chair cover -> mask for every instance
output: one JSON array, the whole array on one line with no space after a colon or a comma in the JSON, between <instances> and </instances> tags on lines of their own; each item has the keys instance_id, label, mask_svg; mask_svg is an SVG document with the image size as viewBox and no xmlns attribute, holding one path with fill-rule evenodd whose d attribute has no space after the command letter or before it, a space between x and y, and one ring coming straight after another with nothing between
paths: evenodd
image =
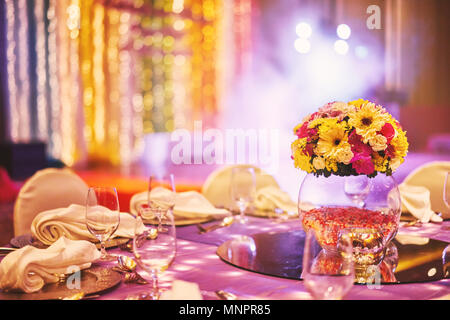
<instances>
[{"instance_id":1,"label":"chair cover","mask_svg":"<svg viewBox=\"0 0 450 320\"><path fill-rule=\"evenodd\" d=\"M36 215L44 211L58 208L67 207L72 204L76 204L85 205L88 189L88 185L77 175L69 169L48 168L36 172L24 185L20 190L15 203L14 212L14 232L15 236L29 234L32 222Z\"/></svg>"}]
</instances>

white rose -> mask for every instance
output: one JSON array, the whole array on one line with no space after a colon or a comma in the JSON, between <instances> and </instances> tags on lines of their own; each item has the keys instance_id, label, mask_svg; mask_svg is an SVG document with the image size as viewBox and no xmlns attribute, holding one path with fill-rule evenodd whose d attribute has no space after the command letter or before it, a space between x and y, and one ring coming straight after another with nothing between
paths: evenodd
<instances>
[{"instance_id":1,"label":"white rose","mask_svg":"<svg viewBox=\"0 0 450 320\"><path fill-rule=\"evenodd\" d=\"M316 170L321 170L325 168L325 161L323 157L318 156L313 159L313 165Z\"/></svg>"},{"instance_id":2,"label":"white rose","mask_svg":"<svg viewBox=\"0 0 450 320\"><path fill-rule=\"evenodd\" d=\"M382 151L386 149L387 147L387 138L382 135L381 135L378 134L373 137L369 139L369 143L373 150L376 151Z\"/></svg>"}]
</instances>

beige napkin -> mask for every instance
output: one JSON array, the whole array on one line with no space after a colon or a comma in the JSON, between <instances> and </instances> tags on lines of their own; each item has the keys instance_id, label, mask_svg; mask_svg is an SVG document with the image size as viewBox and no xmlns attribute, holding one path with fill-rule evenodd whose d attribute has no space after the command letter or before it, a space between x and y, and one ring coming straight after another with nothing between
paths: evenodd
<instances>
[{"instance_id":1,"label":"beige napkin","mask_svg":"<svg viewBox=\"0 0 450 320\"><path fill-rule=\"evenodd\" d=\"M179 220L202 219L218 219L230 215L229 211L225 209L221 209L214 207L201 193L194 191L176 193L175 200L175 205L173 211L175 221ZM137 215L140 206L147 204L148 198L147 192L143 192L134 195L130 201L130 210L132 214ZM158 187L152 190L152 199L164 199L171 191L162 187Z\"/></svg>"},{"instance_id":2,"label":"beige napkin","mask_svg":"<svg viewBox=\"0 0 450 320\"><path fill-rule=\"evenodd\" d=\"M0 263L0 288L4 290L18 290L30 293L38 291L47 283L54 283L60 280L57 274L66 274L70 269L73 272L75 266L82 270L90 267L92 262L100 258L101 254L93 243L86 241L75 241L62 237L47 249L40 249L30 246L26 246L7 255Z\"/></svg>"},{"instance_id":3,"label":"beige napkin","mask_svg":"<svg viewBox=\"0 0 450 320\"><path fill-rule=\"evenodd\" d=\"M272 212L276 209L280 209L286 212L292 212L296 213L298 211L296 202L292 201L289 195L278 187L272 186L268 186L257 190L255 200L255 208L259 210L266 211L272 211Z\"/></svg>"},{"instance_id":4,"label":"beige napkin","mask_svg":"<svg viewBox=\"0 0 450 320\"><path fill-rule=\"evenodd\" d=\"M42 212L36 216L32 223L31 232L33 236L45 244L50 245L63 236L73 240L81 240L98 241L88 230L86 224L86 207L79 205L73 204L68 207L55 209ZM118 228L111 238L117 237L130 238L134 237L136 219L128 213L120 212L120 223ZM144 228L143 224L140 228Z\"/></svg>"},{"instance_id":5,"label":"beige napkin","mask_svg":"<svg viewBox=\"0 0 450 320\"><path fill-rule=\"evenodd\" d=\"M410 185L406 183L400 183L399 188L402 205L402 212L408 212L423 223L431 222L441 222L444 220L434 212L431 207L430 192L426 187L420 186Z\"/></svg>"},{"instance_id":6,"label":"beige napkin","mask_svg":"<svg viewBox=\"0 0 450 320\"><path fill-rule=\"evenodd\" d=\"M174 280L172 284L172 289L165 291L161 294L160 300L202 300L203 298L200 291L199 287L197 283L190 282L179 280Z\"/></svg>"}]
</instances>

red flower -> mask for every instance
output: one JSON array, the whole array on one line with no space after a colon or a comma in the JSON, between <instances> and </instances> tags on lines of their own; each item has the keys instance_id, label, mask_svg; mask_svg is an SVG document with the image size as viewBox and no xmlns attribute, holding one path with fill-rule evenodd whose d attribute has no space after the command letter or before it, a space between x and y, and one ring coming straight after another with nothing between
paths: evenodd
<instances>
[{"instance_id":1,"label":"red flower","mask_svg":"<svg viewBox=\"0 0 450 320\"><path fill-rule=\"evenodd\" d=\"M307 122L306 122L297 130L296 134L298 137L299 138L303 138L307 137L308 138L307 141L309 142L311 141L313 137L317 135L317 129L313 128L308 128L309 123Z\"/></svg>"},{"instance_id":2,"label":"red flower","mask_svg":"<svg viewBox=\"0 0 450 320\"><path fill-rule=\"evenodd\" d=\"M313 149L314 145L311 143L307 143L304 150L304 154L309 155L307 156L312 156L313 154Z\"/></svg>"},{"instance_id":3,"label":"red flower","mask_svg":"<svg viewBox=\"0 0 450 320\"><path fill-rule=\"evenodd\" d=\"M391 158L394 158L395 156L395 150L394 146L390 145L389 144L385 151L386 155Z\"/></svg>"},{"instance_id":4,"label":"red flower","mask_svg":"<svg viewBox=\"0 0 450 320\"><path fill-rule=\"evenodd\" d=\"M391 123L386 123L379 132L381 134L387 139L387 143L389 144L394 137L395 135L395 130Z\"/></svg>"},{"instance_id":5,"label":"red flower","mask_svg":"<svg viewBox=\"0 0 450 320\"><path fill-rule=\"evenodd\" d=\"M348 140L351 145L352 152L356 155L357 154L361 156L365 156L366 157L371 155L372 151L371 147L363 143L362 140L361 136L357 135L355 131L353 131L349 136Z\"/></svg>"},{"instance_id":6,"label":"red flower","mask_svg":"<svg viewBox=\"0 0 450 320\"><path fill-rule=\"evenodd\" d=\"M368 156L361 154L355 154L351 161L352 165L352 168L359 174L363 174L368 175L372 174L375 170L375 169L374 165L370 156Z\"/></svg>"}]
</instances>

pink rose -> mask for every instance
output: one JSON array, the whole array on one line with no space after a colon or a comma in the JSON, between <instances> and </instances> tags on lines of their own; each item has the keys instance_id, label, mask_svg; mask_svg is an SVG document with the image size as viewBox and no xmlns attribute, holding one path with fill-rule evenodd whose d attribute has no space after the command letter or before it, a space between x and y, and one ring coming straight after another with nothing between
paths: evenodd
<instances>
[{"instance_id":1,"label":"pink rose","mask_svg":"<svg viewBox=\"0 0 450 320\"><path fill-rule=\"evenodd\" d=\"M360 154L355 154L351 161L352 165L352 168L359 174L363 174L368 175L372 174L375 170L375 169L374 165L370 156L368 156Z\"/></svg>"},{"instance_id":2,"label":"pink rose","mask_svg":"<svg viewBox=\"0 0 450 320\"><path fill-rule=\"evenodd\" d=\"M348 140L351 146L351 149L354 154L358 154L362 156L369 156L372 154L372 150L370 146L362 142L362 138L353 131L349 136Z\"/></svg>"}]
</instances>

